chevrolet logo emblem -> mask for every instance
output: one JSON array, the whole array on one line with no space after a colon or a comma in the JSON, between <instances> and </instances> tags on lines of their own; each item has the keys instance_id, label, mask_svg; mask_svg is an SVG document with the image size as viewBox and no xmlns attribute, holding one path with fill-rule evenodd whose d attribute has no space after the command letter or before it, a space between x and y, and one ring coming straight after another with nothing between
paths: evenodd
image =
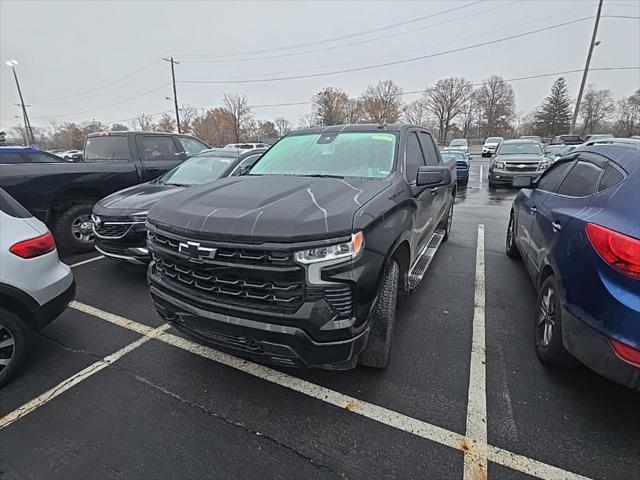
<instances>
[{"instance_id":1,"label":"chevrolet logo emblem","mask_svg":"<svg viewBox=\"0 0 640 480\"><path fill-rule=\"evenodd\" d=\"M217 251L217 248L212 248L202 247L200 243L196 242L187 241L186 243L180 242L178 248L179 252L188 256L190 261L198 263L204 263L213 260Z\"/></svg>"}]
</instances>

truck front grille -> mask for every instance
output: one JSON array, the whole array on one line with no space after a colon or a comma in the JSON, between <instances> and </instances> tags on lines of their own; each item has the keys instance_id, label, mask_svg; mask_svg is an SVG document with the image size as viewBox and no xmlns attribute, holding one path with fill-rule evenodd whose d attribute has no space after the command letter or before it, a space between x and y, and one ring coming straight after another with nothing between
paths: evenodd
<instances>
[{"instance_id":1,"label":"truck front grille","mask_svg":"<svg viewBox=\"0 0 640 480\"><path fill-rule=\"evenodd\" d=\"M539 163L526 164L514 163L515 164L506 163L505 168L507 171L522 172L533 172L538 171Z\"/></svg>"}]
</instances>

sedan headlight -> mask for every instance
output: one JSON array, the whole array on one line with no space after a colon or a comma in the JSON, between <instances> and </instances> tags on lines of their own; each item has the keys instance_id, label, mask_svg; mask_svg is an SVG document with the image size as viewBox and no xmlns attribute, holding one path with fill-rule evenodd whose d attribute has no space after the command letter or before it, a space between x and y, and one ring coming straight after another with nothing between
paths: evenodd
<instances>
[{"instance_id":1,"label":"sedan headlight","mask_svg":"<svg viewBox=\"0 0 640 480\"><path fill-rule=\"evenodd\" d=\"M340 259L350 260L356 258L362 249L364 244L364 237L362 232L358 232L352 235L351 240L343 243L319 247L299 251L294 254L297 262L304 264L311 264L321 262L325 262Z\"/></svg>"},{"instance_id":2,"label":"sedan headlight","mask_svg":"<svg viewBox=\"0 0 640 480\"><path fill-rule=\"evenodd\" d=\"M131 214L128 216L134 221L143 223L147 221L148 210L146 211L142 211Z\"/></svg>"}]
</instances>

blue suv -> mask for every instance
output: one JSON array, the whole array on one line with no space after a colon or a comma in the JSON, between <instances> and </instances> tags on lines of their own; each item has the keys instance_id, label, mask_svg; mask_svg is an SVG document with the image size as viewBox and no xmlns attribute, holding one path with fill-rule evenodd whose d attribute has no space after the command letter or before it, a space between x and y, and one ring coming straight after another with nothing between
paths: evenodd
<instances>
[{"instance_id":1,"label":"blue suv","mask_svg":"<svg viewBox=\"0 0 640 480\"><path fill-rule=\"evenodd\" d=\"M523 188L514 199L507 233L506 250L510 257L521 257L538 291L538 297L533 330L537 355L545 363L560 366L575 366L578 360L603 376L632 388L640 389L640 141L637 145L614 143L584 147L558 160L538 179L531 176L522 176L514 178L514 186Z\"/></svg>"}]
</instances>

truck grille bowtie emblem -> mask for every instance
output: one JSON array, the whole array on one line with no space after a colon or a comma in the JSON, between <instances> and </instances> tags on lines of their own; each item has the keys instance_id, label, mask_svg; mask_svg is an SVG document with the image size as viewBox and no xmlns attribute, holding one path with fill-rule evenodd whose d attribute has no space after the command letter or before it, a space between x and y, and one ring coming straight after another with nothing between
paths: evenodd
<instances>
[{"instance_id":1,"label":"truck grille bowtie emblem","mask_svg":"<svg viewBox=\"0 0 640 480\"><path fill-rule=\"evenodd\" d=\"M178 249L180 253L185 254L189 256L189 261L200 263L207 262L213 260L215 256L217 249L213 248L202 247L200 243L196 242L187 241L186 243L182 242L179 243L179 247Z\"/></svg>"}]
</instances>

